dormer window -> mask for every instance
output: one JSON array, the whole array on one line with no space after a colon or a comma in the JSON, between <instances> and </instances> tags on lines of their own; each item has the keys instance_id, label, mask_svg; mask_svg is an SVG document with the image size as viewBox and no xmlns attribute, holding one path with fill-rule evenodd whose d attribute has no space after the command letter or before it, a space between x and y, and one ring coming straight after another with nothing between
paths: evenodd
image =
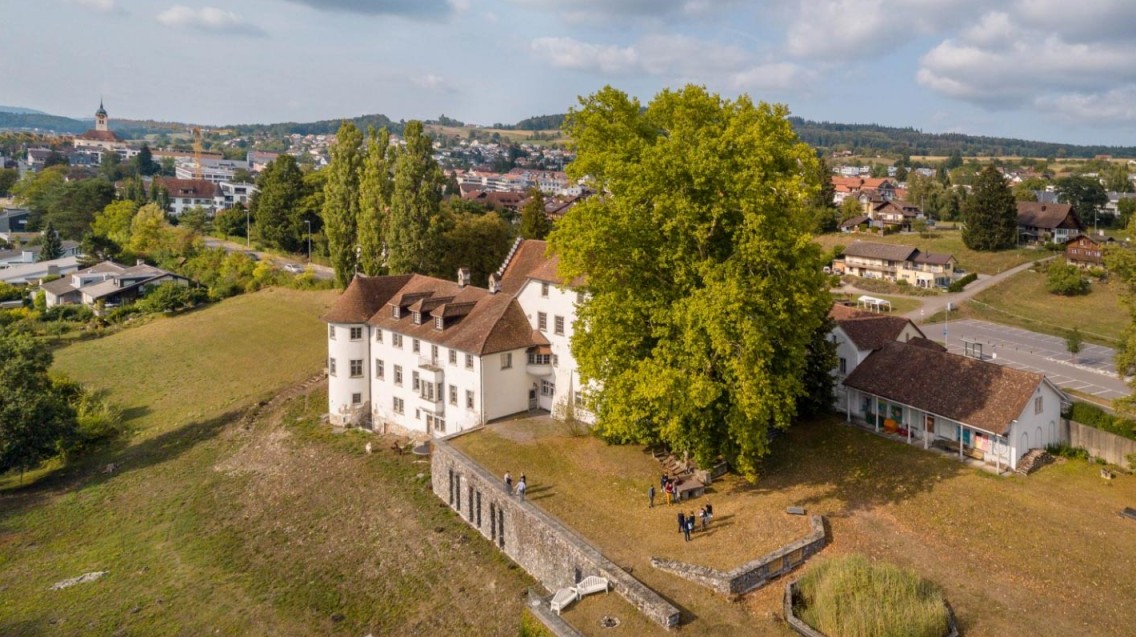
<instances>
[{"instance_id":1,"label":"dormer window","mask_svg":"<svg viewBox=\"0 0 1136 637\"><path fill-rule=\"evenodd\" d=\"M419 325L422 323L422 319L421 312L415 310L412 314L412 320L415 325Z\"/></svg>"},{"instance_id":2,"label":"dormer window","mask_svg":"<svg viewBox=\"0 0 1136 637\"><path fill-rule=\"evenodd\" d=\"M434 328L437 330L442 330L444 327L444 321L442 316L435 316L434 319Z\"/></svg>"},{"instance_id":3,"label":"dormer window","mask_svg":"<svg viewBox=\"0 0 1136 637\"><path fill-rule=\"evenodd\" d=\"M397 319L401 318L401 307L395 304L392 308L392 317Z\"/></svg>"}]
</instances>

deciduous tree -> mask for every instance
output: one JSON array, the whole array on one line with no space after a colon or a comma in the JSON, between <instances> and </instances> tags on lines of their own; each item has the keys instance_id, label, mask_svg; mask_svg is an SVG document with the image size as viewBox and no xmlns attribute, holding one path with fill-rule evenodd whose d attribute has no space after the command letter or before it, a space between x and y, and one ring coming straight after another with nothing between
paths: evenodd
<instances>
[{"instance_id":1,"label":"deciduous tree","mask_svg":"<svg viewBox=\"0 0 1136 637\"><path fill-rule=\"evenodd\" d=\"M721 454L746 476L756 477L758 459L768 453L770 431L789 427L804 391L809 347L831 304L818 246L810 240L807 228L808 202L818 189L815 153L792 133L785 107L751 102L748 97L727 100L690 85L679 91L663 91L643 110L637 100L609 87L585 99L570 114L567 129L577 148L577 160L568 168L572 178L590 176L603 196L586 199L559 223L549 238L564 280L586 277L587 302L580 307L572 344L584 381L596 381L603 389L593 396L598 432L608 440L622 442L662 442L705 465Z\"/></svg>"},{"instance_id":2,"label":"deciduous tree","mask_svg":"<svg viewBox=\"0 0 1136 637\"><path fill-rule=\"evenodd\" d=\"M992 165L988 165L976 177L972 193L962 205L962 214L965 225L962 232L962 238L966 246L973 250L986 251L995 251L1014 247L1017 242L1017 218L1016 203L1007 182L1000 171Z\"/></svg>"},{"instance_id":3,"label":"deciduous tree","mask_svg":"<svg viewBox=\"0 0 1136 637\"><path fill-rule=\"evenodd\" d=\"M389 142L389 132L385 127L377 132L371 128L359 186L360 196L358 227L358 243L360 247L360 268L363 273L370 276L381 274L385 268L386 243L385 239L387 222L393 188L390 160L392 153Z\"/></svg>"},{"instance_id":4,"label":"deciduous tree","mask_svg":"<svg viewBox=\"0 0 1136 637\"><path fill-rule=\"evenodd\" d=\"M36 467L44 460L54 456L76 432L76 418L74 410L48 374L52 361L51 351L43 344L21 335L0 335L0 472L17 469L22 472Z\"/></svg>"},{"instance_id":5,"label":"deciduous tree","mask_svg":"<svg viewBox=\"0 0 1136 637\"><path fill-rule=\"evenodd\" d=\"M258 182L259 192L255 194L250 204L250 212L256 223L260 239L272 246L283 250L294 251L298 250L302 243L301 236L303 225L299 219L297 204L305 194L303 175L292 155L282 154L267 165Z\"/></svg>"},{"instance_id":6,"label":"deciduous tree","mask_svg":"<svg viewBox=\"0 0 1136 637\"><path fill-rule=\"evenodd\" d=\"M404 128L405 148L399 153L395 162L394 177L387 241L388 249L388 269L390 273L426 272L435 267L435 249L437 245L440 208L445 180L444 173L433 158L432 143L419 121L409 121Z\"/></svg>"},{"instance_id":7,"label":"deciduous tree","mask_svg":"<svg viewBox=\"0 0 1136 637\"><path fill-rule=\"evenodd\" d=\"M338 284L345 288L355 273L358 246L357 235L357 225L359 205L359 183L362 161L362 133L352 123L344 121L338 130L335 143L330 150L330 164L324 169L327 173L322 214L332 264L335 270Z\"/></svg>"}]
</instances>

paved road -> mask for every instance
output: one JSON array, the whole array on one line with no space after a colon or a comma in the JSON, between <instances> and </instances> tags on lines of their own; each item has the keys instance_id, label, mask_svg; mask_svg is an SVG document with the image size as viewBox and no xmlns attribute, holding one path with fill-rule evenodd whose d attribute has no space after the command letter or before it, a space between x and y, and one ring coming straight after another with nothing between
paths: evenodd
<instances>
[{"instance_id":1,"label":"paved road","mask_svg":"<svg viewBox=\"0 0 1136 637\"><path fill-rule=\"evenodd\" d=\"M983 291L1006 280L1011 277L1032 267L1035 262L1029 262L1015 267L995 275L979 275L978 279L970 284L961 292L929 297L915 297L923 301L923 307L906 314L907 318L917 321L930 317L946 309L948 302L956 307ZM1055 258L1051 256L1040 261L1045 261Z\"/></svg>"},{"instance_id":2,"label":"paved road","mask_svg":"<svg viewBox=\"0 0 1136 637\"><path fill-rule=\"evenodd\" d=\"M205 237L204 242L207 247L214 248L222 248L228 252L249 252L255 254L260 259L281 267L290 263L305 267L309 265L300 260L291 260L270 253L251 250L246 245L213 237ZM334 269L316 264L310 264L315 273L316 278L326 280L334 279Z\"/></svg>"},{"instance_id":3,"label":"paved road","mask_svg":"<svg viewBox=\"0 0 1136 637\"><path fill-rule=\"evenodd\" d=\"M920 326L929 338L946 343L951 352L964 354L966 342L981 343L983 359L1028 371L1043 373L1059 386L1066 389L1072 389L1107 400L1118 398L1130 394L1125 382L1116 376L1113 360L1115 353L1113 349L1085 343L1075 362L1067 350L1064 339L978 320L962 320Z\"/></svg>"}]
</instances>

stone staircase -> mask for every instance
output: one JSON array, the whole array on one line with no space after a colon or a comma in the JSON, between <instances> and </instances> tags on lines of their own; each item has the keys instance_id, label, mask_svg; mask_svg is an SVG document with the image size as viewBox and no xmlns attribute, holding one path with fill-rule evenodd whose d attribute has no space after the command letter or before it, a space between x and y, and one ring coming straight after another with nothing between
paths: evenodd
<instances>
[{"instance_id":1,"label":"stone staircase","mask_svg":"<svg viewBox=\"0 0 1136 637\"><path fill-rule=\"evenodd\" d=\"M1016 472L1021 475L1026 476L1036 471L1044 466L1053 462L1055 458L1044 449L1036 448L1027 452L1020 460L1017 466Z\"/></svg>"}]
</instances>

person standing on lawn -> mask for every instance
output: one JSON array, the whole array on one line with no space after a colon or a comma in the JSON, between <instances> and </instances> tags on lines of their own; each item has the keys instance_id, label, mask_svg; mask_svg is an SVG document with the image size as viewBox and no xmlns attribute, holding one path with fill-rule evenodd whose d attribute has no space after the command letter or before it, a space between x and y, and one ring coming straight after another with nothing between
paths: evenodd
<instances>
[{"instance_id":1,"label":"person standing on lawn","mask_svg":"<svg viewBox=\"0 0 1136 637\"><path fill-rule=\"evenodd\" d=\"M683 531L686 543L691 540L691 533L694 527L694 517L692 511L689 516L684 518Z\"/></svg>"},{"instance_id":2,"label":"person standing on lawn","mask_svg":"<svg viewBox=\"0 0 1136 637\"><path fill-rule=\"evenodd\" d=\"M709 515L705 506L700 509L701 529L702 531L706 531L708 526Z\"/></svg>"},{"instance_id":3,"label":"person standing on lawn","mask_svg":"<svg viewBox=\"0 0 1136 637\"><path fill-rule=\"evenodd\" d=\"M654 485L650 485L648 490L649 508L653 508L656 491Z\"/></svg>"},{"instance_id":4,"label":"person standing on lawn","mask_svg":"<svg viewBox=\"0 0 1136 637\"><path fill-rule=\"evenodd\" d=\"M507 493L512 495L513 491L512 485L513 483L511 473L507 470L504 475L504 485Z\"/></svg>"},{"instance_id":5,"label":"person standing on lawn","mask_svg":"<svg viewBox=\"0 0 1136 637\"><path fill-rule=\"evenodd\" d=\"M669 505L673 505L675 500L674 499L674 485L673 481L668 480L665 487L665 492L668 504Z\"/></svg>"},{"instance_id":6,"label":"person standing on lawn","mask_svg":"<svg viewBox=\"0 0 1136 637\"><path fill-rule=\"evenodd\" d=\"M680 533L684 533L686 526L686 521L684 513L680 511L677 515L677 519Z\"/></svg>"}]
</instances>

